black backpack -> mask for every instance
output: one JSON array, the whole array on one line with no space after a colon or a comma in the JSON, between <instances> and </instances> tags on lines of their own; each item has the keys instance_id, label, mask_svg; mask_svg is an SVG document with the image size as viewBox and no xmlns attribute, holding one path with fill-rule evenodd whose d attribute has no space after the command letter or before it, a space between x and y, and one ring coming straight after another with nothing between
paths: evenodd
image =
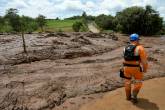
<instances>
[{"instance_id":1,"label":"black backpack","mask_svg":"<svg viewBox=\"0 0 165 110\"><path fill-rule=\"evenodd\" d=\"M125 48L124 55L125 62L126 61L139 61L140 60L140 56L139 55L137 56L136 57L134 52L137 46L137 45L128 44Z\"/></svg>"}]
</instances>

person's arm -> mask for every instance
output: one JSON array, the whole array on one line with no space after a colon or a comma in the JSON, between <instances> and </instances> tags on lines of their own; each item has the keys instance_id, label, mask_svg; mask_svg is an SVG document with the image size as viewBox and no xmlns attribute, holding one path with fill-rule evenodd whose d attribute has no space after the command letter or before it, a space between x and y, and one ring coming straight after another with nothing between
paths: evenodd
<instances>
[{"instance_id":1,"label":"person's arm","mask_svg":"<svg viewBox=\"0 0 165 110\"><path fill-rule=\"evenodd\" d=\"M143 70L144 73L146 73L148 68L147 55L145 50L143 46L139 46L139 50L141 63Z\"/></svg>"}]
</instances>

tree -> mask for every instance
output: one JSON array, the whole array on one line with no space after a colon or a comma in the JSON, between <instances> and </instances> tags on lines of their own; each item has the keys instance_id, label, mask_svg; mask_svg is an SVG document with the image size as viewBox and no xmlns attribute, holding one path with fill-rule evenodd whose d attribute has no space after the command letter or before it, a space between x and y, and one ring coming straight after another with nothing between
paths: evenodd
<instances>
[{"instance_id":1,"label":"tree","mask_svg":"<svg viewBox=\"0 0 165 110\"><path fill-rule=\"evenodd\" d=\"M85 24L87 24L87 15L85 11L83 11L82 16L82 22Z\"/></svg>"},{"instance_id":2,"label":"tree","mask_svg":"<svg viewBox=\"0 0 165 110\"><path fill-rule=\"evenodd\" d=\"M97 24L100 28L108 30L106 29L114 29L114 22L113 24L114 17L110 15L109 16L107 15L102 14L98 16L95 18L96 25Z\"/></svg>"},{"instance_id":3,"label":"tree","mask_svg":"<svg viewBox=\"0 0 165 110\"><path fill-rule=\"evenodd\" d=\"M27 28L23 31L30 33L34 32L33 31L37 30L38 27L37 24L36 20L30 17L26 16L22 16L22 18L24 21L25 24L26 22L25 26L26 24L25 28Z\"/></svg>"},{"instance_id":4,"label":"tree","mask_svg":"<svg viewBox=\"0 0 165 110\"><path fill-rule=\"evenodd\" d=\"M75 22L72 26L72 27L75 32L79 32L82 26L83 26L82 22L77 22L79 21Z\"/></svg>"},{"instance_id":5,"label":"tree","mask_svg":"<svg viewBox=\"0 0 165 110\"><path fill-rule=\"evenodd\" d=\"M11 8L7 10L5 17L12 27L13 31L20 33L21 33L21 35L23 43L23 47L24 53L28 54L27 53L26 44L24 36L25 31L26 32L31 32L35 30L33 29L35 29L37 25L34 26L35 23L34 22L36 21L31 18L26 16L19 16L18 14L18 10L16 9Z\"/></svg>"},{"instance_id":6,"label":"tree","mask_svg":"<svg viewBox=\"0 0 165 110\"><path fill-rule=\"evenodd\" d=\"M87 15L85 11L84 10L82 16L85 20L87 16Z\"/></svg>"},{"instance_id":7,"label":"tree","mask_svg":"<svg viewBox=\"0 0 165 110\"><path fill-rule=\"evenodd\" d=\"M3 30L5 22L3 18L3 17L0 16L0 32L3 32Z\"/></svg>"},{"instance_id":8,"label":"tree","mask_svg":"<svg viewBox=\"0 0 165 110\"><path fill-rule=\"evenodd\" d=\"M13 30L13 31L18 32L19 32L20 28L20 16L18 14L18 10L13 8L11 8L6 11L5 19L7 19L7 20L11 26Z\"/></svg>"},{"instance_id":9,"label":"tree","mask_svg":"<svg viewBox=\"0 0 165 110\"><path fill-rule=\"evenodd\" d=\"M59 16L58 18L57 16L55 20L60 20Z\"/></svg>"},{"instance_id":10,"label":"tree","mask_svg":"<svg viewBox=\"0 0 165 110\"><path fill-rule=\"evenodd\" d=\"M46 17L42 15L40 15L36 18L39 28L40 26L42 33L44 30L43 28L46 24L46 18L45 20Z\"/></svg>"},{"instance_id":11,"label":"tree","mask_svg":"<svg viewBox=\"0 0 165 110\"><path fill-rule=\"evenodd\" d=\"M22 16L20 20L21 26L20 30L21 28L20 32L21 30L21 32L23 44L24 53L28 54L27 53L26 44L24 36L24 32L28 29L28 26L26 21L26 17L24 16Z\"/></svg>"},{"instance_id":12,"label":"tree","mask_svg":"<svg viewBox=\"0 0 165 110\"><path fill-rule=\"evenodd\" d=\"M144 7L146 8L135 6L127 8L122 11L117 13L115 18L117 22L117 25L115 26L119 26L120 23L120 28L123 33L131 34L132 33L136 33L146 35L151 35L155 34L161 30L162 26L162 18L160 17L158 12L153 9L152 8L152 7L148 5L148 6ZM118 28L116 27L116 29L120 29Z\"/></svg>"},{"instance_id":13,"label":"tree","mask_svg":"<svg viewBox=\"0 0 165 110\"><path fill-rule=\"evenodd\" d=\"M153 9L152 8L150 5L147 5L145 8L145 12L143 17L143 21L144 25L143 23L144 28L145 28L143 33L146 35L150 35L155 34L161 30L163 26L163 18L160 17L158 12Z\"/></svg>"}]
</instances>

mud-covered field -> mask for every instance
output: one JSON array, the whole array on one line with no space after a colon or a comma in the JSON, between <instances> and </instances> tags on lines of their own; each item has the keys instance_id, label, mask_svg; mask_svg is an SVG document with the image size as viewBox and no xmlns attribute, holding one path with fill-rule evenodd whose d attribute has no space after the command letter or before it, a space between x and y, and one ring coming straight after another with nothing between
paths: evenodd
<instances>
[{"instance_id":1,"label":"mud-covered field","mask_svg":"<svg viewBox=\"0 0 165 110\"><path fill-rule=\"evenodd\" d=\"M112 35L110 34L77 33L76 33L52 33L48 34L26 34L25 37L28 53L28 54L23 53L22 42L20 35L0 35L0 110L78 110L83 104L88 102L98 97L101 97L104 92L112 90L119 87L123 86L123 81L119 78L118 73L123 61L122 56L124 45L126 45L128 41L128 36L119 34ZM165 37L161 36L162 37L142 37L141 43L142 43L148 52L149 68L148 72L145 75L145 79L156 77L165 76Z\"/></svg>"}]
</instances>

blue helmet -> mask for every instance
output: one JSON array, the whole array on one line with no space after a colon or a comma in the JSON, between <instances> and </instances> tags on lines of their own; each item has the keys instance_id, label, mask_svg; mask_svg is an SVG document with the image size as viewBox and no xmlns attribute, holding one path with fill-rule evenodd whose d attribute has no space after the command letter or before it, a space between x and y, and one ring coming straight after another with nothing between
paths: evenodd
<instances>
[{"instance_id":1,"label":"blue helmet","mask_svg":"<svg viewBox=\"0 0 165 110\"><path fill-rule=\"evenodd\" d=\"M139 35L137 34L131 34L130 37L130 41L138 41L139 39Z\"/></svg>"}]
</instances>

